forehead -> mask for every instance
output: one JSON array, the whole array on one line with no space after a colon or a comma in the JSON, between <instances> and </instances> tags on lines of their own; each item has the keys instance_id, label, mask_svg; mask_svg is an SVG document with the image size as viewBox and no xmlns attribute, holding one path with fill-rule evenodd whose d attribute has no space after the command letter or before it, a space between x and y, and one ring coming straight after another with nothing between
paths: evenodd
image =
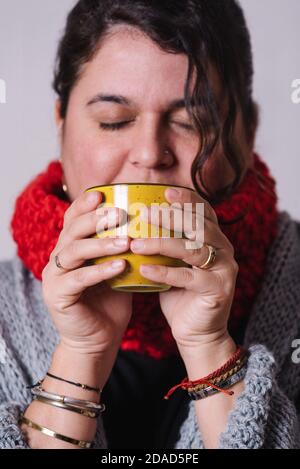
<instances>
[{"instance_id":1,"label":"forehead","mask_svg":"<svg viewBox=\"0 0 300 469\"><path fill-rule=\"evenodd\" d=\"M85 65L78 86L81 91L90 95L94 93L124 95L138 103L143 103L143 107L160 110L166 103L183 97L188 68L188 57L184 54L174 54L164 51L148 37L136 28L123 25L113 28L101 43L99 49L90 62ZM215 93L219 94L217 78L212 69L211 80ZM195 74L191 85L193 86Z\"/></svg>"}]
</instances>

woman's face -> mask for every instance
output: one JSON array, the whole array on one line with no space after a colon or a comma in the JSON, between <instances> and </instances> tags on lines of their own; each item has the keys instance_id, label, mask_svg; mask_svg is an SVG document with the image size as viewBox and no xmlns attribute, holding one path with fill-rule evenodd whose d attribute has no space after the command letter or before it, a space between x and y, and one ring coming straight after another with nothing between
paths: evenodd
<instances>
[{"instance_id":1,"label":"woman's face","mask_svg":"<svg viewBox=\"0 0 300 469\"><path fill-rule=\"evenodd\" d=\"M121 26L103 41L99 50L92 60L84 66L82 74L71 92L65 122L59 118L59 101L56 106L56 117L58 126L62 125L61 155L63 163L65 181L67 185L70 199L74 200L88 187L112 183L127 182L143 182L182 185L193 188L190 172L191 165L197 153L199 142L199 138L192 124L184 105L184 86L187 74L188 60L185 55L175 55L161 51L156 44L135 29ZM233 174L222 156L222 149L217 149L215 163L210 164L208 171L214 185L218 187L231 181ZM250 161L251 148L247 145L240 116L237 120L236 129L240 150L245 152L246 159ZM216 96L221 108L223 95L216 75L211 73L210 78ZM125 123L121 128L114 130L102 126L121 122ZM217 174L213 169L217 160L219 161Z\"/></svg>"}]
</instances>

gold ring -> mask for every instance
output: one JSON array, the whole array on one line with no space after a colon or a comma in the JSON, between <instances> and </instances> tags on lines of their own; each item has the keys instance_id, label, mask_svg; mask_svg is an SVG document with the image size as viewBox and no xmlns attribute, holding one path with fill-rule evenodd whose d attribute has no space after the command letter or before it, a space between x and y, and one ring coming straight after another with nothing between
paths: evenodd
<instances>
[{"instance_id":1,"label":"gold ring","mask_svg":"<svg viewBox=\"0 0 300 469\"><path fill-rule=\"evenodd\" d=\"M215 262L217 254L217 249L214 247L208 244L205 244L209 251L209 254L207 260L200 266L193 266L193 268L204 270L205 270L209 269L214 262Z\"/></svg>"}]
</instances>

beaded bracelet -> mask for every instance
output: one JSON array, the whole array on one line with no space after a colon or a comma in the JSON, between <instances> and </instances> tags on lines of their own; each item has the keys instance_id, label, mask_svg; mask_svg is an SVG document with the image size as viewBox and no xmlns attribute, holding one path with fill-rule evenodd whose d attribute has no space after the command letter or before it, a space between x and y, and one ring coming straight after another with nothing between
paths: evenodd
<instances>
[{"instance_id":1,"label":"beaded bracelet","mask_svg":"<svg viewBox=\"0 0 300 469\"><path fill-rule=\"evenodd\" d=\"M21 413L19 421L19 425L24 424L34 429L39 431L44 434L51 437L67 442L85 449L86 448L91 448L93 442L89 442L75 439L69 437L58 433L48 428L42 426L32 421L27 418L22 414Z\"/></svg>"}]
</instances>

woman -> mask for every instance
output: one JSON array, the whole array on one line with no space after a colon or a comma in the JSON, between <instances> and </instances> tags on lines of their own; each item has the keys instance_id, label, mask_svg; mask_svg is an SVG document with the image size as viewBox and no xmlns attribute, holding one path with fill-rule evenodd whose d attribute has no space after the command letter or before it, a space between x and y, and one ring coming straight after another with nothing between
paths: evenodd
<instances>
[{"instance_id":1,"label":"woman","mask_svg":"<svg viewBox=\"0 0 300 469\"><path fill-rule=\"evenodd\" d=\"M254 149L258 112L252 97L252 61L250 41L243 14L236 1L196 0L148 2L141 0L80 0L69 14L64 35L59 46L54 84L57 94L56 119L61 141L61 157L30 183L17 200L11 226L19 256L1 264L1 328L6 350L1 369L0 447L7 448L299 448L298 409L300 370L292 360L292 342L299 337L300 263L299 225L285 213L278 213L274 179ZM101 193L84 194L86 188L102 184L139 181L184 186L196 190L189 198L186 191L165 190L169 202L205 203L204 247L186 252L183 239L144 239L141 246L128 237L118 241L91 238L98 220L96 210L102 199ZM171 290L157 294L134 294L112 291L104 281L121 273L127 264L94 266L87 261L96 257L128 251L150 254L159 253L184 260L191 268L160 267L141 271L145 277L170 284ZM168 401L163 399L170 387L179 383L182 389L178 390ZM111 213L105 221L108 226L116 220L121 221L122 212Z\"/></svg>"}]
</instances>

